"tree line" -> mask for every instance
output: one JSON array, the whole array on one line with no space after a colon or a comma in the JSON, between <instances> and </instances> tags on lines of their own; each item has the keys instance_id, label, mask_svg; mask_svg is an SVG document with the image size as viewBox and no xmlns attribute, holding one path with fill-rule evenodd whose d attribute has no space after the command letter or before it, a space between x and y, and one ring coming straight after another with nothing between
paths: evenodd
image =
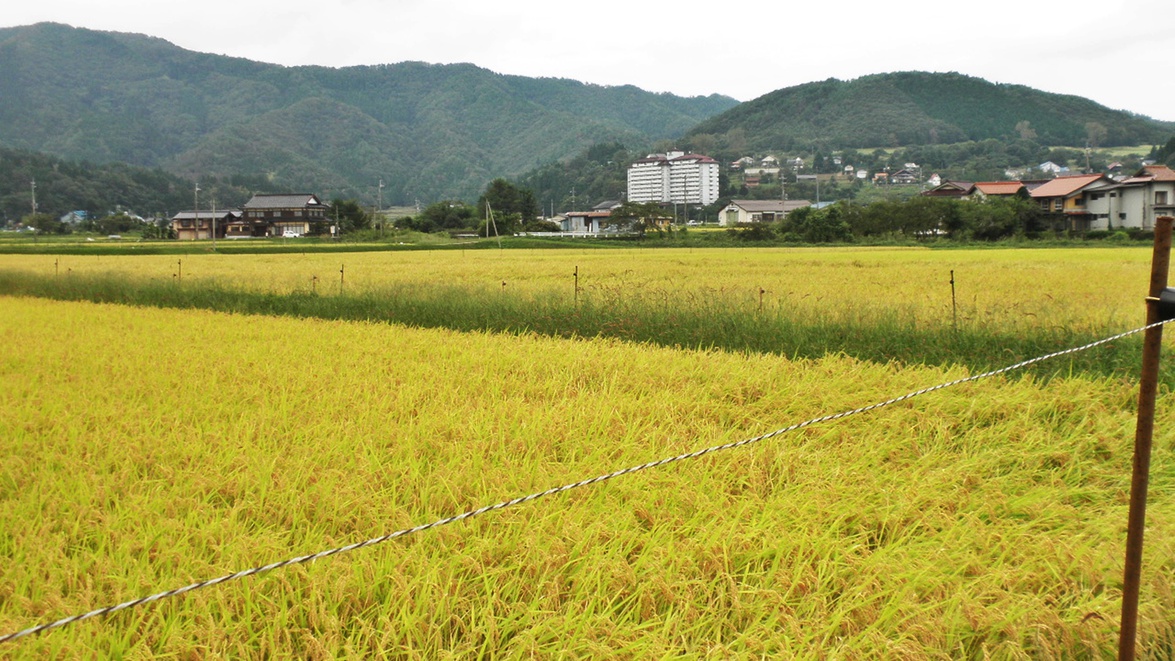
<instances>
[{"instance_id":1,"label":"tree line","mask_svg":"<svg viewBox=\"0 0 1175 661\"><path fill-rule=\"evenodd\" d=\"M840 243L862 240L912 240L993 241L1012 238L1038 239L1061 235L1066 229L1064 219L1042 211L1037 203L1025 197L992 197L983 201L961 200L917 196L906 201L884 200L863 205L844 200L822 208L806 207L795 210L778 222L729 230L732 236L743 240L806 243Z\"/></svg>"}]
</instances>

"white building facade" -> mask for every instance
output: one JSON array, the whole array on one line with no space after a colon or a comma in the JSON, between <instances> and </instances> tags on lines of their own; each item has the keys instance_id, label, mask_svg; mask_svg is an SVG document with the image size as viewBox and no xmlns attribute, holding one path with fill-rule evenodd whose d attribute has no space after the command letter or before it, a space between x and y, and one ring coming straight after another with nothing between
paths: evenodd
<instances>
[{"instance_id":1,"label":"white building facade","mask_svg":"<svg viewBox=\"0 0 1175 661\"><path fill-rule=\"evenodd\" d=\"M677 152L671 152L664 154L654 154L634 162L627 172L627 200L634 202L653 202L709 205L719 198L719 162L707 156Z\"/></svg>"},{"instance_id":2,"label":"white building facade","mask_svg":"<svg viewBox=\"0 0 1175 661\"><path fill-rule=\"evenodd\" d=\"M1088 215L1088 230L1131 229L1153 230L1158 217L1175 214L1175 171L1165 165L1151 165L1144 168L1134 176L1122 181L1087 190L1083 192L1085 210Z\"/></svg>"}]
</instances>

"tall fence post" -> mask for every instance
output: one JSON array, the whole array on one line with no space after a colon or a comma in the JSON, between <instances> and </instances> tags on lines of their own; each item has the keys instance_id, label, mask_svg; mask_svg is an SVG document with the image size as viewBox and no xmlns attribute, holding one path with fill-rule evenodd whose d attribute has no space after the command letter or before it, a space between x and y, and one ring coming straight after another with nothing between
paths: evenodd
<instances>
[{"instance_id":1,"label":"tall fence post","mask_svg":"<svg viewBox=\"0 0 1175 661\"><path fill-rule=\"evenodd\" d=\"M957 333L957 310L956 295L954 271L953 268L950 272L950 282L952 298L952 325L953 331Z\"/></svg>"},{"instance_id":2,"label":"tall fence post","mask_svg":"<svg viewBox=\"0 0 1175 661\"><path fill-rule=\"evenodd\" d=\"M1132 661L1135 657L1135 648L1147 495L1156 397L1163 326L1148 329L1145 333L1133 461L1125 560L1118 661ZM1160 217L1156 221L1149 294L1147 298L1147 325L1160 321L1158 299L1167 286L1173 217Z\"/></svg>"}]
</instances>

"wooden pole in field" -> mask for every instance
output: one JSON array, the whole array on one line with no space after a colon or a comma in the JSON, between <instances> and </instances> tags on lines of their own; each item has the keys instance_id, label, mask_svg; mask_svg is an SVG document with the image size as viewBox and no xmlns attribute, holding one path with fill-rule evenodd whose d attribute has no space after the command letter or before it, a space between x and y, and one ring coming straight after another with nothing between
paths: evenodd
<instances>
[{"instance_id":1,"label":"wooden pole in field","mask_svg":"<svg viewBox=\"0 0 1175 661\"><path fill-rule=\"evenodd\" d=\"M1123 596L1118 661L1132 661L1135 657L1135 646L1148 483L1162 334L1162 326L1148 329L1145 333L1134 451L1124 572ZM1159 297L1167 286L1173 217L1159 217L1156 222L1149 295L1147 299L1147 325L1159 322Z\"/></svg>"},{"instance_id":2,"label":"wooden pole in field","mask_svg":"<svg viewBox=\"0 0 1175 661\"><path fill-rule=\"evenodd\" d=\"M952 326L954 331L957 332L957 311L956 296L955 283L954 270L950 270L950 281L952 297Z\"/></svg>"}]
</instances>

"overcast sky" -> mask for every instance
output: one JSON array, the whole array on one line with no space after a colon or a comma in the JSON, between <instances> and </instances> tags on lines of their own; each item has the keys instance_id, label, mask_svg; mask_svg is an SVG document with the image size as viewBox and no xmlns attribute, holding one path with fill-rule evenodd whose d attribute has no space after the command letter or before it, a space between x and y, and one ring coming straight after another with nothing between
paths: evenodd
<instances>
[{"instance_id":1,"label":"overcast sky","mask_svg":"<svg viewBox=\"0 0 1175 661\"><path fill-rule=\"evenodd\" d=\"M469 62L500 73L573 79L603 85L631 84L651 91L690 95L724 94L745 101L781 88L828 78L849 79L869 74L912 70L962 73L995 82L1021 84L1045 91L1079 95L1111 107L1175 122L1175 94L1170 73L1175 41L1171 28L1172 0L1102 0L1097 3L1067 0L989 0L981 3L879 2L875 0L776 1L552 0L214 0L183 2L151 0L37 0L8 4L0 15L0 25L13 26L52 21L94 29L140 33L163 38L184 48L286 65L316 64L335 67L414 60L437 63Z\"/></svg>"}]
</instances>

